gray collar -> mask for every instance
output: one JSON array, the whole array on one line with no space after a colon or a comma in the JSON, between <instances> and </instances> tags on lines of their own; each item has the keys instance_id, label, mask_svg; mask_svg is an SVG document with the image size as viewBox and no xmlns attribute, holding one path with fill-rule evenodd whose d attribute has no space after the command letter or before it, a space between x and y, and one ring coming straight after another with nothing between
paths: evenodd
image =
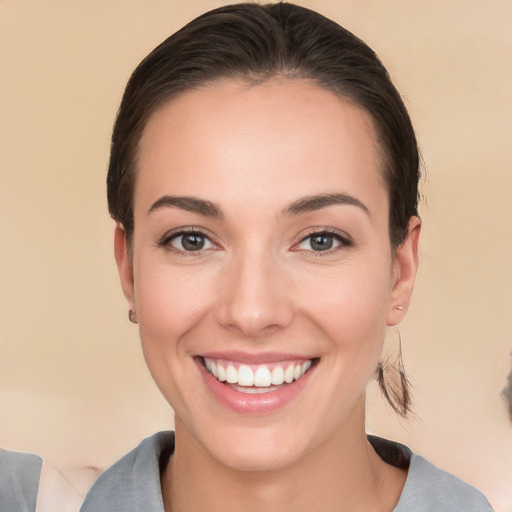
<instances>
[{"instance_id":1,"label":"gray collar","mask_svg":"<svg viewBox=\"0 0 512 512\"><path fill-rule=\"evenodd\" d=\"M101 475L88 493L80 512L164 512L160 482L160 475L174 449L174 432L159 432L146 439L134 450L128 454ZM391 464L404 469L409 468L407 480L400 499L393 512L492 512L492 508L480 492L457 478L437 468L421 457L412 453L406 446L373 436L369 436L369 441L382 459Z\"/></svg>"}]
</instances>

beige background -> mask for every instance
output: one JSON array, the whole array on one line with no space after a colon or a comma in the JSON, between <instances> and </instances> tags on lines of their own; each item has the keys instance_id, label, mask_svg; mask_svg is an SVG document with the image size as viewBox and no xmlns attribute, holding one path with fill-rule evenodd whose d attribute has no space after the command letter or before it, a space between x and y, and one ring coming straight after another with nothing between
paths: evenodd
<instances>
[{"instance_id":1,"label":"beige background","mask_svg":"<svg viewBox=\"0 0 512 512\"><path fill-rule=\"evenodd\" d=\"M104 184L111 126L127 77L138 61L160 41L195 15L225 2L209 0L107 1L0 0L0 416L0 444L7 448L37 452L59 467L92 466L105 467L153 431L172 426L172 415L148 375L139 348L136 329L129 324L112 256L112 224L106 212ZM415 387L415 418L398 421L370 386L368 429L404 442L433 461L483 489L499 512L512 511L512 427L499 394L505 383L512 346L512 171L511 117L512 113L512 4L511 0L421 1L390 0L356 1L303 0L299 3L319 10L355 32L378 51L405 97L418 133L427 170L422 208L424 223L420 271L411 312L400 328L406 365ZM389 331L390 351L397 346L398 330Z\"/></svg>"}]
</instances>

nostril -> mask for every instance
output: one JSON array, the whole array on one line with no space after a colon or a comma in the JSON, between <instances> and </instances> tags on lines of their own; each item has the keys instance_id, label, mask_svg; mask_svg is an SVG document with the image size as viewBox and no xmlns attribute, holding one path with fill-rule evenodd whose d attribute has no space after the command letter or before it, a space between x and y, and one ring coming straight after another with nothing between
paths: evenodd
<instances>
[{"instance_id":1,"label":"nostril","mask_svg":"<svg viewBox=\"0 0 512 512\"><path fill-rule=\"evenodd\" d=\"M253 337L270 334L289 325L294 315L290 299L290 291L284 286L282 274L277 275L277 268L274 273L268 257L255 258L252 254L252 258L242 261L234 262L223 284L222 293L217 302L217 311L218 321L223 327L236 330L247 336Z\"/></svg>"}]
</instances>

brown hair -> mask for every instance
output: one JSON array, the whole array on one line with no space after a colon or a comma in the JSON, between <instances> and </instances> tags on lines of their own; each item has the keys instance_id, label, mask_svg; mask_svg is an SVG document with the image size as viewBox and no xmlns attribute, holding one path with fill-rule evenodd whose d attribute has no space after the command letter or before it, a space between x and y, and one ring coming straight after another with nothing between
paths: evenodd
<instances>
[{"instance_id":1,"label":"brown hair","mask_svg":"<svg viewBox=\"0 0 512 512\"><path fill-rule=\"evenodd\" d=\"M222 7L203 14L164 41L147 56L134 71L127 85L114 127L107 181L108 206L112 217L123 225L130 243L134 228L133 201L136 176L138 144L149 117L163 104L182 92L225 77L257 84L276 76L309 80L360 105L372 116L378 134L382 165L382 172L390 197L389 232L393 249L405 241L410 217L417 214L419 170L419 153L413 128L405 106L388 73L372 49L350 32L331 20L311 10L288 3L262 5L243 3ZM400 403L400 410L407 411L409 403Z\"/></svg>"}]
</instances>

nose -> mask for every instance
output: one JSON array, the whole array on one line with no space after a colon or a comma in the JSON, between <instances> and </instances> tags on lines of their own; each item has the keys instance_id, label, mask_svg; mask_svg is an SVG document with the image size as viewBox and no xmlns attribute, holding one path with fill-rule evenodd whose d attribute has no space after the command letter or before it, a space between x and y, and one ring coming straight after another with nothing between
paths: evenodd
<instances>
[{"instance_id":1,"label":"nose","mask_svg":"<svg viewBox=\"0 0 512 512\"><path fill-rule=\"evenodd\" d=\"M225 271L222 281L221 299L218 303L217 313L218 321L223 327L238 331L247 337L258 338L287 327L293 321L294 311L290 289L283 264L268 254L253 254L237 255Z\"/></svg>"}]
</instances>

